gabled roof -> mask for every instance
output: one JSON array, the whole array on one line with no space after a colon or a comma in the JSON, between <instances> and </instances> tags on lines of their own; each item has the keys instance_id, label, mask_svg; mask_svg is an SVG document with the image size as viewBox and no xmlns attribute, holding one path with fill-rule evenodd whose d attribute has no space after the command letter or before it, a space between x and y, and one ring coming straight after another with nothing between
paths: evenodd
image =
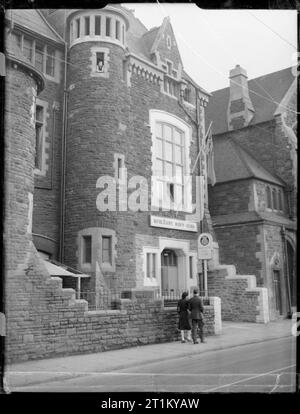
<instances>
[{"instance_id":1,"label":"gabled roof","mask_svg":"<svg viewBox=\"0 0 300 414\"><path fill-rule=\"evenodd\" d=\"M183 79L184 79L190 83L195 87L197 88L203 93L209 96L211 96L211 94L201 87L192 79L190 75L188 75L183 69L182 74Z\"/></svg>"},{"instance_id":2,"label":"gabled roof","mask_svg":"<svg viewBox=\"0 0 300 414\"><path fill-rule=\"evenodd\" d=\"M255 112L254 116L249 125L253 125L273 119L274 114L285 95L288 91L295 78L290 67L285 69L262 76L248 81L249 95L253 105ZM230 87L214 91L213 92L206 110L206 116L207 122L213 121L213 134L219 134L228 131L227 120L227 110L229 99L229 88ZM281 109L284 110L285 106Z\"/></svg>"},{"instance_id":3,"label":"gabled roof","mask_svg":"<svg viewBox=\"0 0 300 414\"><path fill-rule=\"evenodd\" d=\"M231 139L227 137L214 139L214 165L217 183L221 183L236 180L247 179L254 178L272 183L277 185L284 186L284 182L269 172L263 167L248 153L239 145Z\"/></svg>"},{"instance_id":4,"label":"gabled roof","mask_svg":"<svg viewBox=\"0 0 300 414\"><path fill-rule=\"evenodd\" d=\"M40 11L33 9L14 9L10 11L13 13L8 12L7 17L9 19L15 24L21 25L29 30L49 39L58 43L63 44L63 40L60 36L50 25L44 17Z\"/></svg>"}]
</instances>

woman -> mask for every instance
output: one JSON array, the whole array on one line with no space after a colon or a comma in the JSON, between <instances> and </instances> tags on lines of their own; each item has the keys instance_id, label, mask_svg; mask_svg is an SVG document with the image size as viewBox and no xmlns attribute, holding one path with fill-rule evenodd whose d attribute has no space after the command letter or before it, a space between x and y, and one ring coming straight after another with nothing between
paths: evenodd
<instances>
[{"instance_id":1,"label":"woman","mask_svg":"<svg viewBox=\"0 0 300 414\"><path fill-rule=\"evenodd\" d=\"M188 295L188 292L183 292L182 295L182 299L178 301L177 310L177 311L179 315L179 322L178 327L181 332L181 342L185 344L185 331L187 331L187 340L188 342L192 342L191 335L191 328L189 319L188 300L186 299Z\"/></svg>"}]
</instances>

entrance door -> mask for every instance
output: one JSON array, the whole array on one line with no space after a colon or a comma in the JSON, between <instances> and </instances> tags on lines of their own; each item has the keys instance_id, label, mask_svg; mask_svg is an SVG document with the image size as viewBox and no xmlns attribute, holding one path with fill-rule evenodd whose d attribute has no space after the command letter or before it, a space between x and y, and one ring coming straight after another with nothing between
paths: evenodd
<instances>
[{"instance_id":1,"label":"entrance door","mask_svg":"<svg viewBox=\"0 0 300 414\"><path fill-rule=\"evenodd\" d=\"M178 284L178 259L176 253L172 250L165 249L161 254L161 270L162 292L162 296L173 297L177 297L179 293Z\"/></svg>"},{"instance_id":2,"label":"entrance door","mask_svg":"<svg viewBox=\"0 0 300 414\"><path fill-rule=\"evenodd\" d=\"M273 280L274 284L275 302L276 310L279 311L280 315L282 315L282 307L281 290L280 275L280 271L278 270L273 270Z\"/></svg>"},{"instance_id":3,"label":"entrance door","mask_svg":"<svg viewBox=\"0 0 300 414\"><path fill-rule=\"evenodd\" d=\"M296 273L297 275L296 268L296 262L295 257L294 250L291 244L287 241L287 253L288 271L289 285L288 287L290 291L291 306L295 307L297 306L296 287Z\"/></svg>"}]
</instances>

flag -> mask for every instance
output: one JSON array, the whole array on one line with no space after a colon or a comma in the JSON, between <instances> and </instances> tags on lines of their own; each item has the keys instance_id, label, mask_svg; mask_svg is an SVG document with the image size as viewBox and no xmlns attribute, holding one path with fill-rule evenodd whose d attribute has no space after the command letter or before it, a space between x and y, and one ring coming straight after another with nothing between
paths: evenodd
<instances>
[{"instance_id":1,"label":"flag","mask_svg":"<svg viewBox=\"0 0 300 414\"><path fill-rule=\"evenodd\" d=\"M213 143L212 134L211 123L207 134L206 143L207 164L207 175L208 183L214 186L216 182L216 178L214 166L214 154Z\"/></svg>"}]
</instances>

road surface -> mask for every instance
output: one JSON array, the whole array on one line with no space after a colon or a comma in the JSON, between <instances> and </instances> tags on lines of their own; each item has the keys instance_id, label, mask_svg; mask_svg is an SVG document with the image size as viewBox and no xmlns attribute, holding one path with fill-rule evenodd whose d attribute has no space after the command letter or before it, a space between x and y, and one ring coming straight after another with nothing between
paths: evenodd
<instances>
[{"instance_id":1,"label":"road surface","mask_svg":"<svg viewBox=\"0 0 300 414\"><path fill-rule=\"evenodd\" d=\"M160 362L146 364L115 371L87 373L69 379L52 381L21 387L11 388L11 391L58 392L194 392L220 392L224 393L231 392L261 392L265 393L288 392L295 392L296 341L294 337L287 337L278 339L216 351L211 351ZM192 345L193 346L206 346L204 344Z\"/></svg>"}]
</instances>

